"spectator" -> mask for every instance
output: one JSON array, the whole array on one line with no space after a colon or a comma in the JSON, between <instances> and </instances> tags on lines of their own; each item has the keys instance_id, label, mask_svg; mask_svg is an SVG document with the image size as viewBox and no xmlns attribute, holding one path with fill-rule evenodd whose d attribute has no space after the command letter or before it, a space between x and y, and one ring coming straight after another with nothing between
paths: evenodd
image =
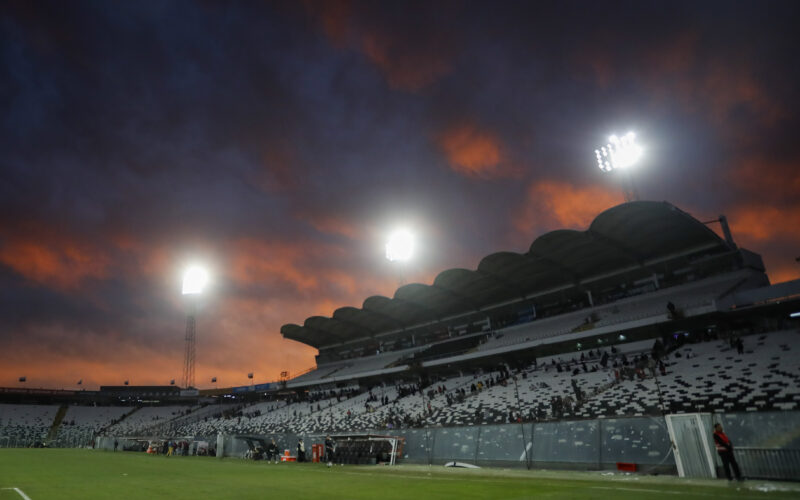
<instances>
[{"instance_id":1,"label":"spectator","mask_svg":"<svg viewBox=\"0 0 800 500\"><path fill-rule=\"evenodd\" d=\"M669 300L666 307L668 311L668 315L670 319L675 319L676 317L676 306L670 301Z\"/></svg>"}]
</instances>

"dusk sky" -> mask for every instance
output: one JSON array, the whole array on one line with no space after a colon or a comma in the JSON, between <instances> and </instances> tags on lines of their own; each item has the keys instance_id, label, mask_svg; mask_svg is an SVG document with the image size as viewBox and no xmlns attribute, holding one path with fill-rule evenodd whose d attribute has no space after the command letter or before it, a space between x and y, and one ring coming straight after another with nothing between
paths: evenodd
<instances>
[{"instance_id":1,"label":"dusk sky","mask_svg":"<svg viewBox=\"0 0 800 500\"><path fill-rule=\"evenodd\" d=\"M558 228L585 229L598 213L624 201L618 177L598 170L593 153L613 133L635 132L646 153L633 174L641 199L669 201L703 221L727 215L736 244L762 254L772 283L800 278L800 122L797 112L800 101L800 2L788 2L396 1L185 2L181 1L5 1L0 11L0 386L75 388L95 389L100 385L165 385L182 374L186 312L180 293L180 274L188 262L203 261L211 269L212 283L197 317L197 382L199 387L245 385L250 371L258 384L314 366L315 349L281 338L280 326L362 303L369 295L392 295L400 281L430 283L439 272L456 266L474 270L482 257L497 251L524 252L541 233ZM420 255L401 273L385 260L383 245L390 229L402 223L417 234Z\"/></svg>"}]
</instances>

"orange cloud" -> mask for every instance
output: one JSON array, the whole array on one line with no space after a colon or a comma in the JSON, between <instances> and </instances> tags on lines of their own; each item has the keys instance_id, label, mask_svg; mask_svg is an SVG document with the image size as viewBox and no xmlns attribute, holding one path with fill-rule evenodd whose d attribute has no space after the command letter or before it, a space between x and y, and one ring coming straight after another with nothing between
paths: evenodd
<instances>
[{"instance_id":1,"label":"orange cloud","mask_svg":"<svg viewBox=\"0 0 800 500\"><path fill-rule=\"evenodd\" d=\"M707 66L700 83L701 87L700 99L709 103L716 122L720 124L725 124L731 115L740 106L745 106L753 111L762 123L768 125L774 124L785 115L784 108L768 94L751 70L745 65L730 66L717 61Z\"/></svg>"},{"instance_id":2,"label":"orange cloud","mask_svg":"<svg viewBox=\"0 0 800 500\"><path fill-rule=\"evenodd\" d=\"M474 123L468 122L450 127L441 133L436 139L437 146L443 151L451 168L456 172L473 177L492 178L513 177L519 174L518 170L508 163L504 157L501 140L492 132L478 128Z\"/></svg>"},{"instance_id":3,"label":"orange cloud","mask_svg":"<svg viewBox=\"0 0 800 500\"><path fill-rule=\"evenodd\" d=\"M800 225L800 205L789 207L780 207L769 205L744 205L734 207L729 216L729 222L735 239L744 239L748 241L761 243L767 241L782 240L800 243L800 234L797 230Z\"/></svg>"},{"instance_id":4,"label":"orange cloud","mask_svg":"<svg viewBox=\"0 0 800 500\"><path fill-rule=\"evenodd\" d=\"M548 180L533 182L528 188L528 195L525 201L525 205L519 212L514 224L520 231L530 234L532 228L545 226L551 229L586 229L599 213L622 202L618 193L610 191L606 187L596 186L578 186L565 182Z\"/></svg>"},{"instance_id":5,"label":"orange cloud","mask_svg":"<svg viewBox=\"0 0 800 500\"><path fill-rule=\"evenodd\" d=\"M620 195L604 187L596 186L577 186L566 182L550 180L536 181L529 186L524 206L519 210L513 224L519 233L527 237L540 231L567 228L585 230L596 216L604 210L621 203Z\"/></svg>"},{"instance_id":6,"label":"orange cloud","mask_svg":"<svg viewBox=\"0 0 800 500\"><path fill-rule=\"evenodd\" d=\"M759 246L763 246L763 242L776 240L800 243L800 234L797 230L800 225L800 203L796 194L800 191L800 170L796 161L778 161L763 157L753 156L742 160L730 170L729 181L746 197L731 209L728 214L731 227L737 240L741 238L749 242L758 242Z\"/></svg>"},{"instance_id":7,"label":"orange cloud","mask_svg":"<svg viewBox=\"0 0 800 500\"><path fill-rule=\"evenodd\" d=\"M402 90L417 91L437 81L451 71L451 64L443 55L441 48L433 49L429 46L408 46L408 40L393 39L379 32L371 32L363 35L361 48L370 61L376 65L384 75L391 88Z\"/></svg>"},{"instance_id":8,"label":"orange cloud","mask_svg":"<svg viewBox=\"0 0 800 500\"><path fill-rule=\"evenodd\" d=\"M39 284L64 289L78 289L82 281L88 278L106 278L111 261L104 251L91 245L59 236L53 236L46 238L12 235L0 248L0 262L26 278Z\"/></svg>"},{"instance_id":9,"label":"orange cloud","mask_svg":"<svg viewBox=\"0 0 800 500\"><path fill-rule=\"evenodd\" d=\"M770 126L787 114L782 105L765 89L756 72L752 58L746 51L738 51L736 60L725 60L708 53L700 36L693 32L684 32L662 44L646 48L626 59L616 59L616 55L607 50L582 47L572 59L584 74L587 68L598 86L607 88L619 80L633 78L639 80L651 95L666 103L678 102L689 112L707 111L718 125L730 125L729 117L743 107L753 112L759 122ZM631 75L631 68L635 68L635 73Z\"/></svg>"},{"instance_id":10,"label":"orange cloud","mask_svg":"<svg viewBox=\"0 0 800 500\"><path fill-rule=\"evenodd\" d=\"M30 357L26 351L15 351L26 360L2 359L0 371L0 387L16 386L32 388L96 389L102 385L123 385L124 380L129 380L131 385L169 385L172 379L181 384L182 346L176 344L175 353L162 353L131 350L132 355L124 358L105 356L94 359L76 357L64 358L53 355L44 356L34 351ZM215 352L203 338L199 339L197 344L196 385L201 388L226 387L249 384L246 374L254 371L256 383L278 380L280 371L287 370L291 373L298 373L314 364L314 349L276 336L272 341L249 344L237 338L237 350L243 354L240 359L215 359ZM16 382L19 376L26 376L27 380L24 384ZM211 377L218 377L217 385L210 383ZM78 387L77 380L82 380L82 384Z\"/></svg>"},{"instance_id":11,"label":"orange cloud","mask_svg":"<svg viewBox=\"0 0 800 500\"><path fill-rule=\"evenodd\" d=\"M322 233L334 235L340 235L350 239L357 239L359 236L359 232L356 226L342 218L334 215L318 214L308 215L301 215L300 218L308 223L317 230Z\"/></svg>"},{"instance_id":12,"label":"orange cloud","mask_svg":"<svg viewBox=\"0 0 800 500\"><path fill-rule=\"evenodd\" d=\"M767 158L751 157L741 161L729 171L729 181L744 192L765 196L773 201L781 200L790 202L797 199L797 194L800 190L800 161L773 161Z\"/></svg>"},{"instance_id":13,"label":"orange cloud","mask_svg":"<svg viewBox=\"0 0 800 500\"><path fill-rule=\"evenodd\" d=\"M318 286L317 275L304 265L310 254L323 251L311 245L271 242L267 243L253 239L243 239L236 242L233 247L229 273L235 281L241 284L267 284L281 282L290 284L300 291L312 290Z\"/></svg>"},{"instance_id":14,"label":"orange cloud","mask_svg":"<svg viewBox=\"0 0 800 500\"><path fill-rule=\"evenodd\" d=\"M352 2L348 0L331 1L321 2L315 2L308 0L302 2L307 13L316 19L320 24L323 32L328 38L333 43L338 47L343 47L347 45L350 34L353 15Z\"/></svg>"},{"instance_id":15,"label":"orange cloud","mask_svg":"<svg viewBox=\"0 0 800 500\"><path fill-rule=\"evenodd\" d=\"M354 9L351 1L328 1L326 2L305 2L306 11L318 22L323 32L334 46L341 48L349 47L363 53L369 61L380 70L390 87L397 90L418 91L436 82L452 71L452 44L441 30L433 30L427 31L419 30L410 38L407 29L399 29L395 35L394 19L391 26L386 26L367 19Z\"/></svg>"},{"instance_id":16,"label":"orange cloud","mask_svg":"<svg viewBox=\"0 0 800 500\"><path fill-rule=\"evenodd\" d=\"M800 279L800 265L794 262L791 262L771 268L768 262L766 265L771 284L772 283L780 283L797 279Z\"/></svg>"},{"instance_id":17,"label":"orange cloud","mask_svg":"<svg viewBox=\"0 0 800 500\"><path fill-rule=\"evenodd\" d=\"M12 386L62 388L77 388L77 380L83 379L82 389L95 389L101 385L120 385L127 379L133 385L168 385L171 378L180 383L184 346L183 317L177 313L173 323L158 325L161 332L156 341L146 342L142 337L120 332L71 331L59 325L37 325L29 331L19 332L6 340L5 349L0 350L0 386ZM270 298L229 296L220 298L218 303L201 311L197 317L197 335L196 382L199 387L212 387L211 377L218 377L217 387L249 384L246 372L256 372L256 383L277 380L281 370L297 373L313 365L315 349L296 342L284 340L279 332L280 326L292 317L302 320L312 314L330 314L333 308L329 301L308 302L279 297ZM17 384L18 376L27 376L26 384Z\"/></svg>"}]
</instances>

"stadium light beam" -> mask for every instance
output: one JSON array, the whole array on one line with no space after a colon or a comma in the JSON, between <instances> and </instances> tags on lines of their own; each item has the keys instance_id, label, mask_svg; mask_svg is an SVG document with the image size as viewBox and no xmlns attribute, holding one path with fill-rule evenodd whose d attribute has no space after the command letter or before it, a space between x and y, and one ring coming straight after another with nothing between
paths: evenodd
<instances>
[{"instance_id":1,"label":"stadium light beam","mask_svg":"<svg viewBox=\"0 0 800 500\"><path fill-rule=\"evenodd\" d=\"M630 167L638 162L643 153L643 149L636 142L636 136L634 132L629 132L621 137L615 135L609 136L609 143L595 150L596 158L600 169L606 172L618 169L622 169Z\"/></svg>"},{"instance_id":2,"label":"stadium light beam","mask_svg":"<svg viewBox=\"0 0 800 500\"><path fill-rule=\"evenodd\" d=\"M626 202L638 200L638 195L634 184L631 167L639 161L643 154L643 148L636 143L636 134L633 132L629 132L621 137L615 135L609 136L609 143L595 150L596 160L600 169L605 172L611 172L617 170L627 171L627 179L623 179L623 192Z\"/></svg>"},{"instance_id":3,"label":"stadium light beam","mask_svg":"<svg viewBox=\"0 0 800 500\"><path fill-rule=\"evenodd\" d=\"M206 270L198 266L191 266L184 271L182 293L184 295L196 295L201 293L208 282L208 274Z\"/></svg>"},{"instance_id":4,"label":"stadium light beam","mask_svg":"<svg viewBox=\"0 0 800 500\"><path fill-rule=\"evenodd\" d=\"M412 233L405 229L399 229L390 234L389 238L386 244L386 257L389 261L396 262L406 262L413 258L415 247L415 239Z\"/></svg>"}]
</instances>

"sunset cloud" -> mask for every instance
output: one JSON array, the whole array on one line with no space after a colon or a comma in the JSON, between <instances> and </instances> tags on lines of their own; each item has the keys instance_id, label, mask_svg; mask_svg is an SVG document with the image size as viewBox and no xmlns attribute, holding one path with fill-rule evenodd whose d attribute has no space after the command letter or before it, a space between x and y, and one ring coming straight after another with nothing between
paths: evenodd
<instances>
[{"instance_id":1,"label":"sunset cloud","mask_svg":"<svg viewBox=\"0 0 800 500\"><path fill-rule=\"evenodd\" d=\"M186 311L180 292L180 271L189 259L205 260L214 280L198 318L198 382L205 388L214 375L221 385L247 384L246 373L254 370L257 382L272 380L284 369L296 373L313 365L315 349L281 338L279 326L361 303L372 294L392 295L400 281L430 283L440 271L453 267L474 268L483 256L498 251L524 251L539 234L561 228L584 230L600 212L623 201L613 175L602 175L593 165L592 148L618 127L636 127L648 152L635 181L642 199L665 200L693 214L727 215L737 244L761 254L772 281L798 277L800 144L792 135L797 126L796 6L792 2L738 3L722 10L679 4L665 17L663 6L631 2L621 17L601 4L440 2L310 1L294 2L203 3L197 9L178 2L18 2L1 10L0 79L5 83L0 144L0 387L26 374L31 385L66 386L83 377L85 388L107 383L165 383L181 372ZM420 256L400 272L383 258L385 231L396 223L415 225L420 237Z\"/></svg>"},{"instance_id":2,"label":"sunset cloud","mask_svg":"<svg viewBox=\"0 0 800 500\"><path fill-rule=\"evenodd\" d=\"M592 75L596 84L605 90L615 83L634 81L660 103L679 103L687 111L705 116L726 130L734 123L729 121L733 114L745 111L761 124L770 125L787 116L785 108L766 87L766 82L759 77L757 67L759 62L749 47L742 47L722 57L710 50L707 41L697 31L684 31L653 44L630 48L623 52L615 52L600 44L596 47L580 46L572 56L581 73Z\"/></svg>"},{"instance_id":3,"label":"sunset cloud","mask_svg":"<svg viewBox=\"0 0 800 500\"><path fill-rule=\"evenodd\" d=\"M301 214L299 218L307 222L318 231L325 234L337 235L352 239L357 239L360 235L360 231L354 224L341 217L331 214Z\"/></svg>"},{"instance_id":4,"label":"sunset cloud","mask_svg":"<svg viewBox=\"0 0 800 500\"><path fill-rule=\"evenodd\" d=\"M27 279L39 285L65 290L77 290L85 280L107 278L112 263L107 249L98 246L76 234L69 234L54 225L35 220L28 219L6 224L0 231L0 264L6 266Z\"/></svg>"},{"instance_id":5,"label":"sunset cloud","mask_svg":"<svg viewBox=\"0 0 800 500\"><path fill-rule=\"evenodd\" d=\"M315 18L332 44L339 48L349 47L362 53L371 64L376 65L391 89L417 92L438 81L453 70L453 42L448 37L448 32L440 29L425 29L426 18L418 12L407 12L407 18L398 13L387 19L374 14L368 9L358 8L364 6L350 1L334 1L330 2L306 2L305 6L310 15ZM438 3L434 12L428 14L439 17L442 9L447 9L447 5Z\"/></svg>"},{"instance_id":6,"label":"sunset cloud","mask_svg":"<svg viewBox=\"0 0 800 500\"><path fill-rule=\"evenodd\" d=\"M499 137L490 131L480 128L473 123L469 122L452 126L443 131L436 139L437 145L444 154L451 169L466 176L482 178L501 178L517 176L519 172L507 162L503 152L503 146Z\"/></svg>"},{"instance_id":7,"label":"sunset cloud","mask_svg":"<svg viewBox=\"0 0 800 500\"><path fill-rule=\"evenodd\" d=\"M542 180L530 184L527 190L527 196L522 207L518 210L514 220L514 227L520 233L526 235L537 235L545 230L564 229L574 229L585 230L596 216L606 209L616 206L623 201L619 194L601 186L577 186L573 184L554 180Z\"/></svg>"},{"instance_id":8,"label":"sunset cloud","mask_svg":"<svg viewBox=\"0 0 800 500\"><path fill-rule=\"evenodd\" d=\"M243 239L235 242L230 261L229 272L234 281L239 284L250 285L256 284L266 286L277 283L289 284L299 292L312 290L318 286L318 277L308 265L310 257L315 254L323 256L323 249L309 245L265 242L253 239Z\"/></svg>"},{"instance_id":9,"label":"sunset cloud","mask_svg":"<svg viewBox=\"0 0 800 500\"><path fill-rule=\"evenodd\" d=\"M800 211L800 203L787 207L781 207L766 205L741 205L734 207L729 218L732 230L736 235L740 236L757 245L754 249L769 241L787 241L795 243L800 248Z\"/></svg>"},{"instance_id":10,"label":"sunset cloud","mask_svg":"<svg viewBox=\"0 0 800 500\"><path fill-rule=\"evenodd\" d=\"M766 155L753 156L737 159L733 166L726 174L726 179L734 186L743 193L749 193L749 196L769 201L773 206L777 203L792 203L797 201L800 190L800 158L793 160L772 159Z\"/></svg>"},{"instance_id":11,"label":"sunset cloud","mask_svg":"<svg viewBox=\"0 0 800 500\"><path fill-rule=\"evenodd\" d=\"M391 88L412 91L417 91L437 81L451 71L451 62L443 56L438 40L419 41L419 45L409 47L405 40L394 39L387 37L381 32L364 33L361 47L367 58L381 70ZM431 51L431 46L440 49ZM426 48L426 42L431 43Z\"/></svg>"}]
</instances>

